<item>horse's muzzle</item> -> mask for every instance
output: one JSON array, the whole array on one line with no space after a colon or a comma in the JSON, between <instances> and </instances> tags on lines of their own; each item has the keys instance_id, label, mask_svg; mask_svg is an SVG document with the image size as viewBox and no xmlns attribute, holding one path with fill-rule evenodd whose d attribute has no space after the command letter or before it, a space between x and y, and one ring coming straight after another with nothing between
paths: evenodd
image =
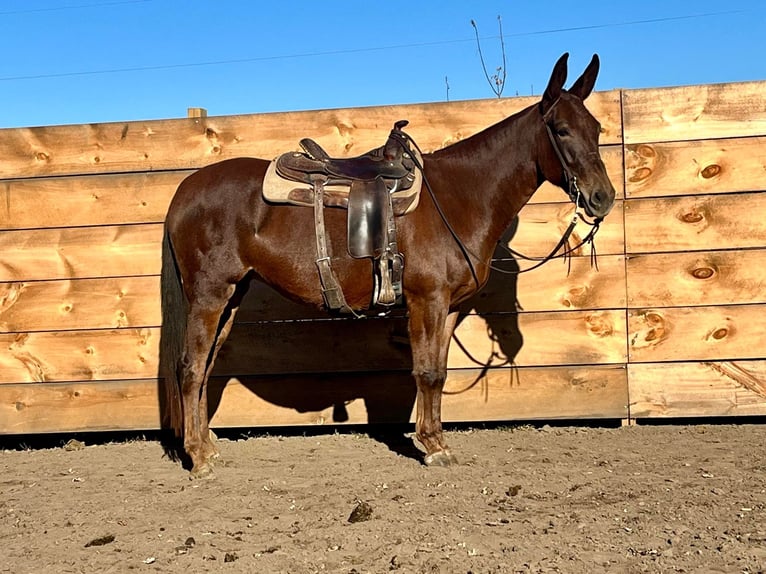
<instances>
[{"instance_id":1,"label":"horse's muzzle","mask_svg":"<svg viewBox=\"0 0 766 574\"><path fill-rule=\"evenodd\" d=\"M614 189L610 186L610 190L596 189L581 199L581 206L589 216L596 218L603 218L607 216L614 205L615 195Z\"/></svg>"}]
</instances>

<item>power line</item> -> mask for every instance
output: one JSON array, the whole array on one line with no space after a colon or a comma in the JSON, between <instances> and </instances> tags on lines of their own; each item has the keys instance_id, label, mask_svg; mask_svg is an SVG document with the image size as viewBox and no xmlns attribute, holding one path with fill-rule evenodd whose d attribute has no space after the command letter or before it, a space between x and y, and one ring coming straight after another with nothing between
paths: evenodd
<instances>
[{"instance_id":1,"label":"power line","mask_svg":"<svg viewBox=\"0 0 766 574\"><path fill-rule=\"evenodd\" d=\"M380 51L441 46L472 42L476 39L460 39L429 42L413 43L374 47L346 49L266 56L187 63L105 69L101 70L78 71L44 74L0 77L0 82L33 80L137 72L166 70L273 61L376 52ZM502 38L512 38L621 27L637 25L644 25L728 15L748 11L742 9L736 10L637 20L614 23L599 24L504 34ZM151 0L119 0L110 4L126 4L153 1ZM485 39L496 39L500 36L490 36Z\"/></svg>"},{"instance_id":2,"label":"power line","mask_svg":"<svg viewBox=\"0 0 766 574\"><path fill-rule=\"evenodd\" d=\"M28 9L0 12L0 16L15 15L37 13L59 11L65 11L74 9L97 8L119 5L145 3L155 1L153 0L114 0L105 2L74 5L53 7Z\"/></svg>"}]
</instances>

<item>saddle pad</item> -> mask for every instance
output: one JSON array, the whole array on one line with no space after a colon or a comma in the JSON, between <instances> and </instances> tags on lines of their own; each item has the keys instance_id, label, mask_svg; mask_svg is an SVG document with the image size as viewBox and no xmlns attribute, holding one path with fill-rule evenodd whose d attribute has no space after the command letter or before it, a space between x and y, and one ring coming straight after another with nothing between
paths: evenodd
<instances>
[{"instance_id":1,"label":"saddle pad","mask_svg":"<svg viewBox=\"0 0 766 574\"><path fill-rule=\"evenodd\" d=\"M313 206L313 189L308 185L283 178L278 173L276 168L277 160L275 159L270 164L264 177L262 194L265 200L274 203L283 203L304 206ZM392 192L392 199L395 215L399 216L413 211L418 205L422 181L422 173L417 167L414 171L414 180L412 186L405 190ZM324 204L329 207L347 207L350 186L342 185L328 185L324 187L325 197ZM419 162L423 159L418 157Z\"/></svg>"}]
</instances>

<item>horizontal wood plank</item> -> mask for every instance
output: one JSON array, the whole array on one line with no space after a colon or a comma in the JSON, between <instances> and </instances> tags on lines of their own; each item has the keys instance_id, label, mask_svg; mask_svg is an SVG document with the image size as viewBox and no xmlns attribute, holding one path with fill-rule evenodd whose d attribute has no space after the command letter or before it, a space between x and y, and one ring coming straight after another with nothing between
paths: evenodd
<instances>
[{"instance_id":1,"label":"horizontal wood plank","mask_svg":"<svg viewBox=\"0 0 766 574\"><path fill-rule=\"evenodd\" d=\"M514 232L513 227L504 238L511 236L506 245L528 257L546 257L558 243L571 223L575 210L573 203L557 203L555 204L528 204L519 214L517 227ZM624 244L623 201L617 201L611 212L602 222L595 240L597 254L624 254ZM569 239L570 248L580 244L582 240L592 228L581 217ZM590 244L584 244L574 251L574 255L590 255L592 249ZM525 262L520 266L524 269L530 267L534 263Z\"/></svg>"},{"instance_id":2,"label":"horizontal wood plank","mask_svg":"<svg viewBox=\"0 0 766 574\"><path fill-rule=\"evenodd\" d=\"M756 192L721 195L705 195L651 199L626 200L624 208L626 252L630 254L679 251L694 251L742 248L758 248L766 246L766 221L762 215L766 210L766 192Z\"/></svg>"},{"instance_id":3,"label":"horizontal wood plank","mask_svg":"<svg viewBox=\"0 0 766 574\"><path fill-rule=\"evenodd\" d=\"M628 366L630 403L630 418L697 417L751 415L766 415L766 360L738 360L731 361L632 364Z\"/></svg>"},{"instance_id":4,"label":"horizontal wood plank","mask_svg":"<svg viewBox=\"0 0 766 574\"><path fill-rule=\"evenodd\" d=\"M73 227L163 222L169 203L178 185L192 171L172 171L166 172L95 175L8 180L4 182L5 200L0 209L0 229L27 229L53 227Z\"/></svg>"},{"instance_id":5,"label":"horizontal wood plank","mask_svg":"<svg viewBox=\"0 0 766 574\"><path fill-rule=\"evenodd\" d=\"M0 283L0 332L13 332L155 327L160 325L160 280L158 276L139 276L84 279ZM485 314L516 310L518 301L523 311L548 311L578 309L605 309L625 306L625 266L622 256L601 256L597 270L586 257L573 258L569 264L554 262L530 272L519 275L506 275L493 270L488 284L480 293L462 307L466 310ZM318 309L289 301L262 283L253 281L237 315L238 322L326 319L327 314ZM515 265L507 260L496 264L510 269Z\"/></svg>"},{"instance_id":6,"label":"horizontal wood plank","mask_svg":"<svg viewBox=\"0 0 766 574\"><path fill-rule=\"evenodd\" d=\"M117 225L0 231L0 282L146 275L159 274L161 263L161 245L163 226L160 222L134 225ZM574 209L572 203L527 205L521 212L517 229L511 241L513 247L528 256L546 256L557 243L571 220ZM603 223L597 239L598 252L604 254L622 253L623 229L621 211L622 202L618 202L613 212ZM582 239L590 228L581 220L570 239L572 245ZM579 256L589 254L590 246L584 246L574 253ZM311 213L309 208L295 207L300 210Z\"/></svg>"},{"instance_id":7,"label":"horizontal wood plank","mask_svg":"<svg viewBox=\"0 0 766 574\"><path fill-rule=\"evenodd\" d=\"M0 332L12 332L93 329L158 326L161 322L159 276L128 277L0 283Z\"/></svg>"},{"instance_id":8,"label":"horizontal wood plank","mask_svg":"<svg viewBox=\"0 0 766 574\"><path fill-rule=\"evenodd\" d=\"M4 184L5 202L0 208L0 229L32 229L54 227L77 227L145 223L159 223L163 221L170 201L181 181L190 174L191 170L91 175L6 180ZM603 146L602 153L609 174L620 198L623 198L622 153L621 146ZM547 182L531 197L530 203L561 202L566 200L566 193L561 189Z\"/></svg>"},{"instance_id":9,"label":"horizontal wood plank","mask_svg":"<svg viewBox=\"0 0 766 574\"><path fill-rule=\"evenodd\" d=\"M452 102L229 116L214 116L168 120L58 126L0 130L0 157L5 158L0 167L0 179L7 178L98 173L120 173L197 168L226 158L246 156L272 158L283 152L296 149L300 138L313 137L332 155L351 157L382 145L395 121L409 119L407 131L424 151L432 151L466 138L538 101L538 96ZM601 142L605 144L621 143L619 91L594 93L586 103L602 124Z\"/></svg>"},{"instance_id":10,"label":"horizontal wood plank","mask_svg":"<svg viewBox=\"0 0 766 574\"><path fill-rule=\"evenodd\" d=\"M629 256L627 264L628 306L633 307L650 307L741 304L766 302L766 249L706 251L684 253L652 254Z\"/></svg>"},{"instance_id":11,"label":"horizontal wood plank","mask_svg":"<svg viewBox=\"0 0 766 574\"><path fill-rule=\"evenodd\" d=\"M629 311L628 324L630 363L672 361L709 361L759 359L763 357L763 343L766 339L766 323L762 319L766 314L766 304L752 305L666 308L641 309Z\"/></svg>"},{"instance_id":12,"label":"horizontal wood plank","mask_svg":"<svg viewBox=\"0 0 766 574\"><path fill-rule=\"evenodd\" d=\"M626 196L630 198L641 197L692 195L764 190L766 186L763 175L766 170L766 136L745 138L644 144L633 144L626 146L625 176L626 180Z\"/></svg>"},{"instance_id":13,"label":"horizontal wood plank","mask_svg":"<svg viewBox=\"0 0 766 574\"><path fill-rule=\"evenodd\" d=\"M749 82L628 90L623 92L624 139L626 144L632 144L667 141L677 141L766 135L766 99L763 94L766 87L766 81Z\"/></svg>"},{"instance_id":14,"label":"horizontal wood plank","mask_svg":"<svg viewBox=\"0 0 766 574\"><path fill-rule=\"evenodd\" d=\"M0 282L13 282L35 280L131 276L159 274L161 265L161 245L163 229L162 224L136 225L4 231L0 233Z\"/></svg>"},{"instance_id":15,"label":"horizontal wood plank","mask_svg":"<svg viewBox=\"0 0 766 574\"><path fill-rule=\"evenodd\" d=\"M216 378L210 382L210 402L214 413L210 424L215 428L297 426L414 422L414 384L409 374L378 372L356 375L266 377L241 379ZM444 422L495 421L583 418L625 418L627 414L627 389L626 370L622 367L564 367L560 368L492 369L484 373L474 369L449 371L443 402ZM158 382L151 380L0 385L0 434L18 434L88 431L147 430L159 428Z\"/></svg>"},{"instance_id":16,"label":"horizontal wood plank","mask_svg":"<svg viewBox=\"0 0 766 574\"><path fill-rule=\"evenodd\" d=\"M216 363L214 374L230 376L316 372L348 372L386 370L411 370L411 361L405 319L338 320L236 324ZM520 366L623 363L626 358L625 344L626 328L624 311L572 311L556 313L488 314L484 317L468 315L459 326L451 346L449 366L453 368L469 368L500 363L511 357ZM159 328L114 329L0 334L0 343L8 351L0 355L0 383L156 378L158 371Z\"/></svg>"}]
</instances>

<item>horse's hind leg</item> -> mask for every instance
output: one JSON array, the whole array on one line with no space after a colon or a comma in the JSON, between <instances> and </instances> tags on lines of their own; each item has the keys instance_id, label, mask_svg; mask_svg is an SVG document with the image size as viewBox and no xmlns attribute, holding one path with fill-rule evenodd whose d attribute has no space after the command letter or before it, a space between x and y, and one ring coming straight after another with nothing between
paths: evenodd
<instances>
[{"instance_id":1,"label":"horse's hind leg","mask_svg":"<svg viewBox=\"0 0 766 574\"><path fill-rule=\"evenodd\" d=\"M218 453L210 435L208 416L207 383L216 356L230 330L236 309L227 310L228 303L235 290L235 285L228 285L223 293L216 297L198 294L197 300L190 304L180 375L184 425L184 448L191 459L193 466L191 471L192 477L204 477L212 472L211 461Z\"/></svg>"}]
</instances>

